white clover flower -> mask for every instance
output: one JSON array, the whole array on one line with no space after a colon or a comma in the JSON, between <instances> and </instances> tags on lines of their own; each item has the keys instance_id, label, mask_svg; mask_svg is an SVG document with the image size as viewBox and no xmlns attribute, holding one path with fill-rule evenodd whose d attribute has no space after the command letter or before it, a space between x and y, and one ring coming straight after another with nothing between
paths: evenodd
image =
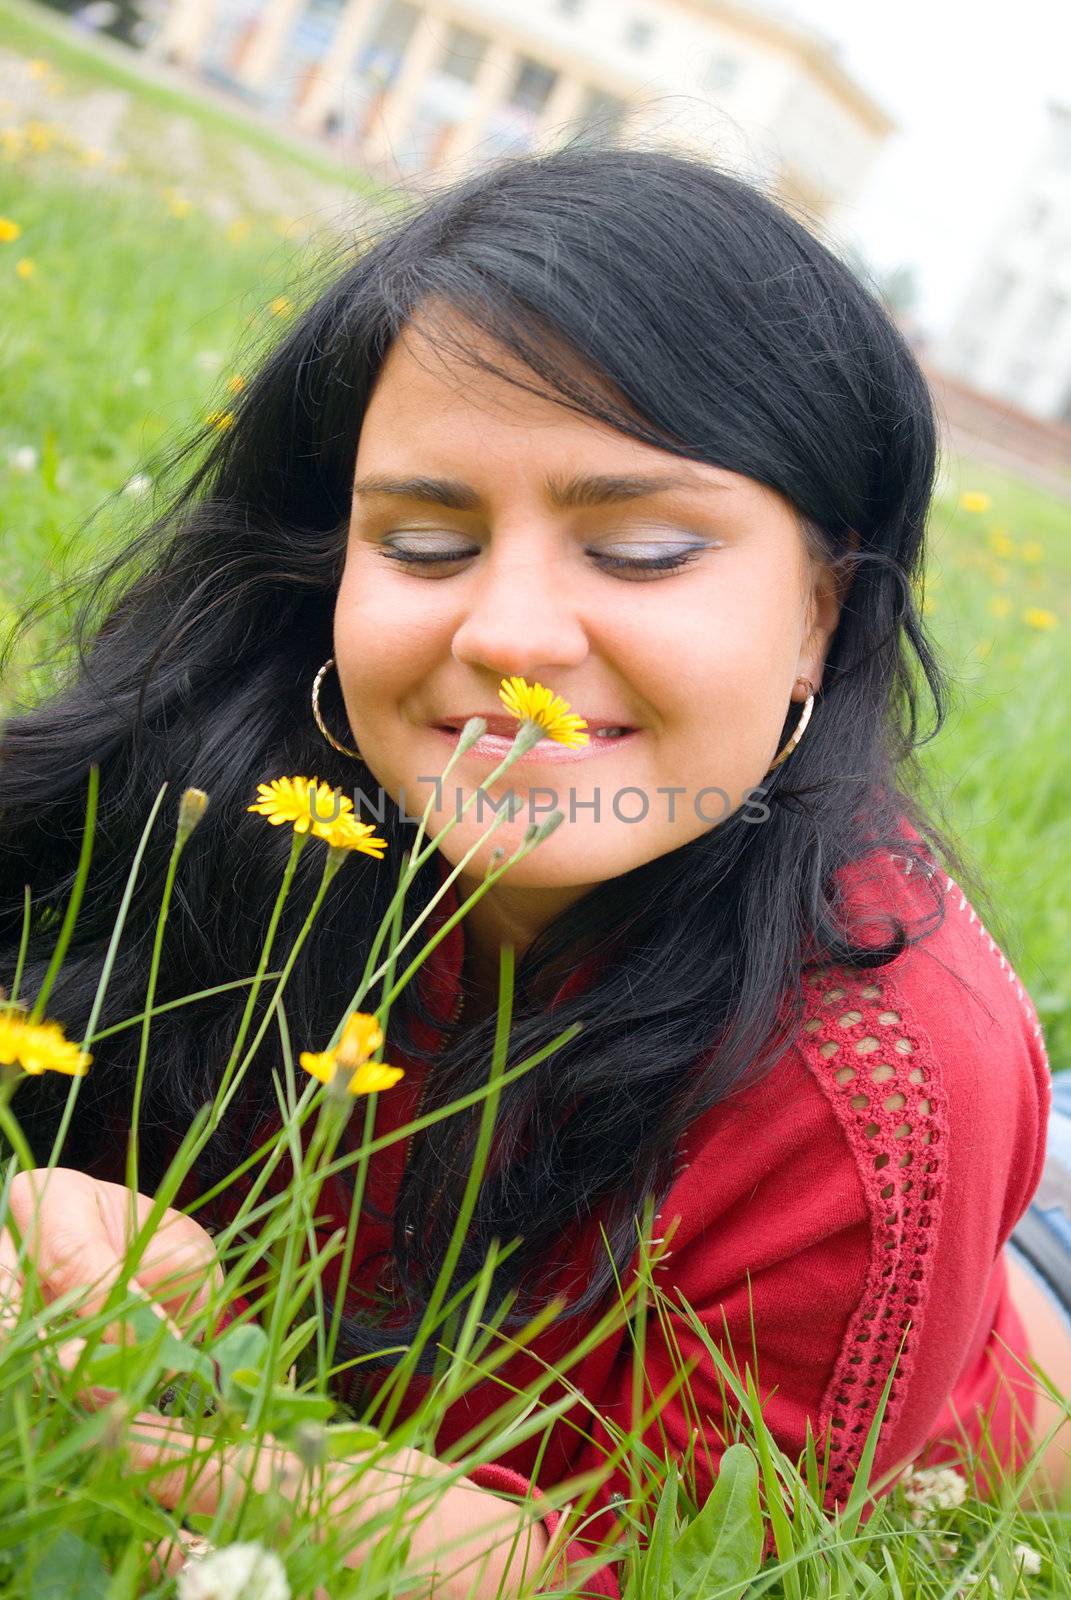
<instances>
[{"instance_id":1,"label":"white clover flower","mask_svg":"<svg viewBox=\"0 0 1071 1600\"><path fill-rule=\"evenodd\" d=\"M39 460L38 452L33 446L25 445L11 451L8 458L10 467L15 471L23 474L27 474L36 470Z\"/></svg>"},{"instance_id":2,"label":"white clover flower","mask_svg":"<svg viewBox=\"0 0 1071 1600\"><path fill-rule=\"evenodd\" d=\"M141 496L150 491L152 487L152 481L150 477L142 472L130 478L124 486L123 494L133 496Z\"/></svg>"},{"instance_id":3,"label":"white clover flower","mask_svg":"<svg viewBox=\"0 0 1071 1600\"><path fill-rule=\"evenodd\" d=\"M956 1508L964 1503L967 1492L967 1482L963 1475L950 1466L909 1470L903 1474L900 1481L905 1498L911 1509L911 1520L917 1526L923 1525L929 1512Z\"/></svg>"},{"instance_id":4,"label":"white clover flower","mask_svg":"<svg viewBox=\"0 0 1071 1600\"><path fill-rule=\"evenodd\" d=\"M1015 1545L1012 1550L1012 1558L1017 1567L1021 1567L1022 1575L1031 1576L1036 1576L1040 1574L1042 1566L1042 1556L1038 1551L1027 1545L1021 1543Z\"/></svg>"},{"instance_id":5,"label":"white clover flower","mask_svg":"<svg viewBox=\"0 0 1071 1600\"><path fill-rule=\"evenodd\" d=\"M233 1544L213 1551L202 1559L188 1560L177 1576L177 1600L291 1600L291 1593L284 1567L278 1557L255 1542Z\"/></svg>"},{"instance_id":6,"label":"white clover flower","mask_svg":"<svg viewBox=\"0 0 1071 1600\"><path fill-rule=\"evenodd\" d=\"M961 1585L955 1592L959 1600L973 1600L977 1593L977 1587L981 1580L979 1574L972 1569L961 1574ZM987 1579L989 1587L994 1594L1001 1595L1001 1589L999 1581L995 1574L989 1573Z\"/></svg>"}]
</instances>

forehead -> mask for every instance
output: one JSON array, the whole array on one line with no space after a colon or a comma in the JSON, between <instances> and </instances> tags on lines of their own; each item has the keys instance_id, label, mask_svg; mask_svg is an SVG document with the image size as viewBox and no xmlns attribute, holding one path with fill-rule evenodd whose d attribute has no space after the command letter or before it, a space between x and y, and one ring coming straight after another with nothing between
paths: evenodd
<instances>
[{"instance_id":1,"label":"forehead","mask_svg":"<svg viewBox=\"0 0 1071 1600\"><path fill-rule=\"evenodd\" d=\"M377 437L384 427L401 425L426 435L437 431L447 410L454 418L468 411L516 425L596 431L626 447L654 448L566 402L551 383L486 331L451 309L437 309L418 314L404 325L388 349L367 406L361 430ZM547 335L540 348L553 362L553 370L614 415L623 415L649 431L652 427L583 355L567 346L560 336Z\"/></svg>"}]
</instances>

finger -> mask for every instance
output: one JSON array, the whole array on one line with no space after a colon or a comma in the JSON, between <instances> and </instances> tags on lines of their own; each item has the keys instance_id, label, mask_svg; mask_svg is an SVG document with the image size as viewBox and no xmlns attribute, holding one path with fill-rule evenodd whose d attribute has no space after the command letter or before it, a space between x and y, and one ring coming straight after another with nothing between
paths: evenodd
<instances>
[{"instance_id":1,"label":"finger","mask_svg":"<svg viewBox=\"0 0 1071 1600\"><path fill-rule=\"evenodd\" d=\"M222 1293L225 1279L212 1239L198 1222L178 1212L170 1210L165 1212L138 1265L137 1279L181 1326L187 1326L208 1303L213 1290L218 1297ZM138 1195L139 1227L145 1224L153 1203L148 1196Z\"/></svg>"},{"instance_id":2,"label":"finger","mask_svg":"<svg viewBox=\"0 0 1071 1600\"><path fill-rule=\"evenodd\" d=\"M206 1538L183 1530L177 1530L174 1534L165 1537L155 1544L146 1543L144 1547L149 1556L151 1577L157 1583L164 1577L176 1577L189 1562L201 1560L216 1548Z\"/></svg>"},{"instance_id":3,"label":"finger","mask_svg":"<svg viewBox=\"0 0 1071 1600\"><path fill-rule=\"evenodd\" d=\"M12 1332L18 1324L22 1300L22 1278L17 1263L17 1254L13 1241L7 1233L0 1234L0 1332Z\"/></svg>"},{"instance_id":4,"label":"finger","mask_svg":"<svg viewBox=\"0 0 1071 1600\"><path fill-rule=\"evenodd\" d=\"M188 1513L214 1515L222 1503L234 1507L248 1492L266 1493L273 1487L292 1497L306 1471L299 1459L270 1439L242 1445L222 1445L210 1435L196 1434L173 1419L150 1413L139 1413L132 1421L127 1443L131 1469L146 1476L145 1488L161 1505Z\"/></svg>"},{"instance_id":5,"label":"finger","mask_svg":"<svg viewBox=\"0 0 1071 1600\"><path fill-rule=\"evenodd\" d=\"M147 1195L134 1196L136 1223L131 1214L131 1191L124 1186L93 1179L71 1169L25 1173L11 1192L11 1213L38 1267L43 1295L49 1301L71 1293L80 1297L75 1309L80 1317L97 1315L123 1272L132 1237L148 1221L155 1202ZM212 1284L221 1291L224 1277L209 1236L199 1224L177 1212L165 1211L136 1266L137 1293L160 1304L178 1324L189 1322L207 1301Z\"/></svg>"}]
</instances>

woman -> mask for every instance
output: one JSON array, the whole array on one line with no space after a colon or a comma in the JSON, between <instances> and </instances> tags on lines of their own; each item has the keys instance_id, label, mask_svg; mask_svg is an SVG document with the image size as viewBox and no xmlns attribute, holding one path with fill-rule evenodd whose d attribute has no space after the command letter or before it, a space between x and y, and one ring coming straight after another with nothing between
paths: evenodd
<instances>
[{"instance_id":1,"label":"woman","mask_svg":"<svg viewBox=\"0 0 1071 1600\"><path fill-rule=\"evenodd\" d=\"M529 1311L562 1289L569 1305L535 1354L572 1349L635 1259L636 1220L653 1194L667 1242L658 1281L757 1373L770 1427L792 1457L811 1429L829 1445L830 1501L844 1500L885 1379L899 1355L873 1474L989 1436L1004 1464L1022 1453L1048 1416L1017 1365L1036 1355L1056 1383L1071 1382L1071 1337L1054 1296L1004 1249L1041 1176L1050 1079L1034 1007L942 862L956 859L915 796L919 666L942 721L946 684L914 603L936 452L931 400L912 355L879 306L831 254L770 200L706 165L666 154L568 149L481 172L400 221L332 283L267 360L172 508L105 578L119 598L83 614L81 667L61 693L8 723L0 772L4 959L15 961L25 881L38 905L60 904L74 872L89 763L101 763L101 821L82 925L49 1007L78 1036L132 852L161 781L208 790L212 804L189 845L163 959L165 1001L253 970L287 845L245 808L258 783L296 772L389 799L379 831L400 851L467 716L501 713L498 684L512 674L551 685L589 725L590 743L565 761L541 745L507 774L521 808L493 837L506 850L554 804L567 820L482 900L392 1011L386 1059L407 1067L405 1082L380 1100L377 1128L485 1082L501 945L519 955L511 1053L518 1060L580 1018L581 1034L502 1096L498 1164L483 1184L460 1270L474 1271L493 1240L523 1240L497 1275ZM461 1199L472 1127L451 1117L374 1171L339 1354L376 1353L415 1326ZM179 1130L211 1095L243 1001L239 989L159 1018L142 1109L141 1189L150 1194ZM392 876L365 859L337 878L286 994L291 1037L329 1038L387 900ZM135 1046L129 1030L100 1047L63 1154L72 1190L46 1214L39 1254L85 1202L115 1203L123 1146ZM479 1544L492 1500L530 1475L552 1486L599 1463L610 1434L583 1411L539 1459L525 1446L444 1500L445 1527ZM661 1419L672 1452L691 1455L697 1494L708 1491L727 1419L712 1364L682 1315L676 1335L693 1372L694 1415L677 1399ZM102 1023L138 1011L169 840L152 837ZM271 1123L278 1044L268 1032L245 1103L206 1151L205 1178L229 1170ZM627 1423L631 1366L620 1334L571 1375L600 1417ZM488 812L449 831L418 885L421 906L487 827ZM58 1101L42 1079L26 1122L43 1161ZM522 1561L497 1544L479 1593L520 1584ZM491 740L459 758L459 782L473 789L505 747ZM475 1392L437 1441L441 1456L496 1397ZM645 1368L654 1395L672 1378L671 1352L652 1328ZM301 918L316 867L305 852L290 905ZM366 1312L376 1289L396 1296L389 1329ZM24 989L32 994L50 947L33 941ZM467 863L459 887L482 881L490 841ZM434 835L456 806L447 788L430 825Z\"/></svg>"}]
</instances>

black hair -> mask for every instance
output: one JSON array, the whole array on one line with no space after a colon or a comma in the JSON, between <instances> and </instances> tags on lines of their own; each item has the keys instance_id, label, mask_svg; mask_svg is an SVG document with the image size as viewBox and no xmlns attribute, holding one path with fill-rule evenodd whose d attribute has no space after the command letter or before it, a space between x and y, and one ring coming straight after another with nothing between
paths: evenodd
<instances>
[{"instance_id":1,"label":"black hair","mask_svg":"<svg viewBox=\"0 0 1071 1600\"><path fill-rule=\"evenodd\" d=\"M684 846L599 885L551 922L519 961L511 1054L518 1061L579 1017L580 1035L502 1096L495 1170L484 1181L458 1272L471 1276L493 1241L523 1240L498 1274L529 1312L540 1301L538 1265L571 1224L601 1218L618 1270L631 1256L645 1196L664 1197L683 1130L749 1075L769 1069L798 1025L808 960L881 967L940 922L939 891L914 927L891 915L881 943L861 943L839 890L840 869L880 852L955 855L919 796L918 746L943 724L949 686L916 605L937 448L931 395L913 353L876 298L822 242L759 190L701 160L651 150L571 147L497 163L404 211L363 244L273 349L233 405L235 425L208 440L169 506L89 583L74 629L78 660L55 693L9 718L0 746L0 963L14 967L27 882L36 908L61 907L73 881L90 764L101 766L101 807L85 908L48 1010L80 1038L132 854L161 783L206 789L212 802L184 855L167 932L158 1002L253 972L289 841L245 810L259 783L285 773L313 773L348 792L372 776L326 746L309 713L310 682L332 650L332 607L343 564L359 423L390 344L422 306L446 305L522 364L533 389L648 444L757 479L796 507L812 550L843 575L847 593L806 738L765 785L769 819L757 827L737 813ZM285 994L290 1037L320 1047L336 1028L393 885L393 872L360 857L337 876ZM236 989L157 1019L141 1118L143 1187L158 1180L175 1134L213 1094L247 991ZM457 1214L475 1116L453 1116L413 1142L393 1224L395 1267L417 1316ZM99 1043L62 1160L100 1172L102 1136L129 1112L138 1028ZM151 835L100 1025L141 1010L171 832L161 821ZM269 1029L242 1099L206 1150L206 1175L232 1170L259 1115L270 1115L281 1042ZM463 1025L435 1058L431 1095L442 1104L486 1081L494 1019ZM599 948L609 930L624 943L595 988L547 1012L539 976ZM39 1151L56 1126L62 1086L42 1079L20 1091L19 1110ZM304 851L279 937L284 949L304 916L321 869L317 852ZM372 1351L400 1338L348 1316L339 1355ZM34 920L23 992L39 986L52 945ZM614 1266L604 1255L571 1310L593 1307L612 1287ZM412 1047L413 985L393 1009L389 1035ZM413 825L389 807L381 831L396 861ZM440 882L433 858L413 891L422 906ZM925 735L919 705L928 691L935 719Z\"/></svg>"}]
</instances>

